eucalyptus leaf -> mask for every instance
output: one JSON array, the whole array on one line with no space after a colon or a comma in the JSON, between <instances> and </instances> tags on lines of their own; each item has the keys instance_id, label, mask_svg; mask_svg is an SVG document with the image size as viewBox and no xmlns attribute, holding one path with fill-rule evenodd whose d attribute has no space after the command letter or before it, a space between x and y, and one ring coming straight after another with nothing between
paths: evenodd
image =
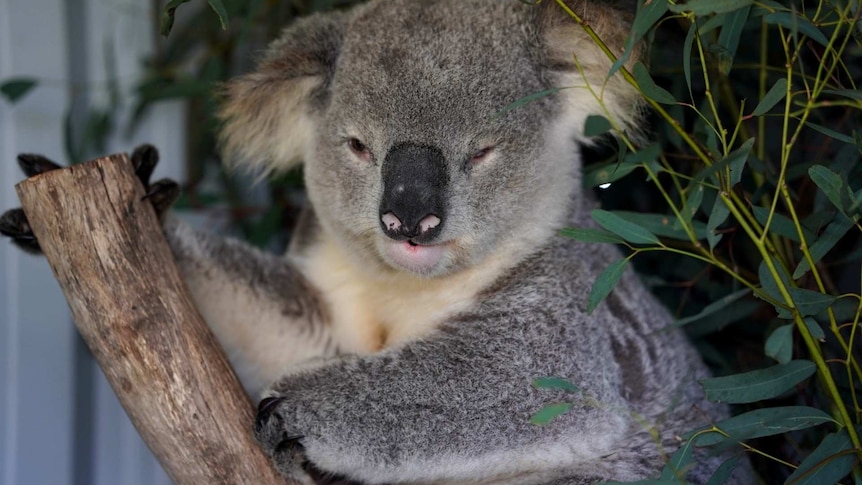
<instances>
[{"instance_id":1,"label":"eucalyptus leaf","mask_svg":"<svg viewBox=\"0 0 862 485\"><path fill-rule=\"evenodd\" d=\"M736 56L742 32L751 10L751 4L719 15L724 17L717 44L720 48L720 68L725 75L729 74Z\"/></svg>"},{"instance_id":2,"label":"eucalyptus leaf","mask_svg":"<svg viewBox=\"0 0 862 485\"><path fill-rule=\"evenodd\" d=\"M591 314L596 307L607 297L616 285L621 277L629 260L627 259L621 259L611 264L602 272L594 283L590 292L587 312Z\"/></svg>"},{"instance_id":3,"label":"eucalyptus leaf","mask_svg":"<svg viewBox=\"0 0 862 485\"><path fill-rule=\"evenodd\" d=\"M580 390L577 386L566 380L558 377L546 377L533 380L533 386L538 389L553 389L571 392L579 392Z\"/></svg>"},{"instance_id":4,"label":"eucalyptus leaf","mask_svg":"<svg viewBox=\"0 0 862 485\"><path fill-rule=\"evenodd\" d=\"M568 87L555 87L530 94L511 103L503 108L493 116L496 118L500 118L508 112L532 102L545 97L550 96Z\"/></svg>"},{"instance_id":5,"label":"eucalyptus leaf","mask_svg":"<svg viewBox=\"0 0 862 485\"><path fill-rule=\"evenodd\" d=\"M826 227L818 239L809 246L809 253L815 264L819 262L838 242L854 225L850 219L840 214ZM802 258L792 276L794 280L801 278L806 273L811 269L807 258Z\"/></svg>"},{"instance_id":6,"label":"eucalyptus leaf","mask_svg":"<svg viewBox=\"0 0 862 485\"><path fill-rule=\"evenodd\" d=\"M685 478L688 472L695 464L692 459L694 446L692 440L686 440L668 460L661 472L659 480L663 480L669 483L675 483L682 484L686 483Z\"/></svg>"},{"instance_id":7,"label":"eucalyptus leaf","mask_svg":"<svg viewBox=\"0 0 862 485\"><path fill-rule=\"evenodd\" d=\"M828 46L829 42L828 38L816 27L800 15L785 11L772 13L764 16L764 21L769 24L780 25L789 29L794 33L804 34L824 46Z\"/></svg>"},{"instance_id":8,"label":"eucalyptus leaf","mask_svg":"<svg viewBox=\"0 0 862 485\"><path fill-rule=\"evenodd\" d=\"M612 212L597 209L592 211L592 218L601 226L605 229L623 238L624 240L634 244L659 244L658 238L648 230L634 222L629 221Z\"/></svg>"},{"instance_id":9,"label":"eucalyptus leaf","mask_svg":"<svg viewBox=\"0 0 862 485\"><path fill-rule=\"evenodd\" d=\"M586 187L595 187L614 182L624 177L635 170L641 167L640 163L623 162L619 163L616 161L596 166L590 166L585 172L583 182Z\"/></svg>"},{"instance_id":10,"label":"eucalyptus leaf","mask_svg":"<svg viewBox=\"0 0 862 485\"><path fill-rule=\"evenodd\" d=\"M851 472L856 461L854 453L844 453L853 449L853 444L845 428L838 432L827 435L817 447L800 463L798 468L790 475L784 483L788 485L815 485L836 483Z\"/></svg>"},{"instance_id":11,"label":"eucalyptus leaf","mask_svg":"<svg viewBox=\"0 0 862 485\"><path fill-rule=\"evenodd\" d=\"M720 311L739 300L741 298L751 293L750 289L746 288L729 294L722 297L708 305L700 312L698 314L677 320L673 325L679 327L686 325L704 318Z\"/></svg>"},{"instance_id":12,"label":"eucalyptus leaf","mask_svg":"<svg viewBox=\"0 0 862 485\"><path fill-rule=\"evenodd\" d=\"M807 328L813 337L824 342L825 338L825 334L823 330L820 325L815 318L809 316L804 318L803 320Z\"/></svg>"},{"instance_id":13,"label":"eucalyptus leaf","mask_svg":"<svg viewBox=\"0 0 862 485\"><path fill-rule=\"evenodd\" d=\"M699 381L703 387L709 401L731 403L750 403L777 397L812 375L816 371L815 363L805 360L795 360L784 364L779 364L768 368L722 377L703 379Z\"/></svg>"},{"instance_id":14,"label":"eucalyptus leaf","mask_svg":"<svg viewBox=\"0 0 862 485\"><path fill-rule=\"evenodd\" d=\"M721 239L723 235L716 232L719 227L725 222L730 213L730 211L723 199L716 197L713 207L707 222L706 235L710 249L714 249L717 244Z\"/></svg>"},{"instance_id":15,"label":"eucalyptus leaf","mask_svg":"<svg viewBox=\"0 0 862 485\"><path fill-rule=\"evenodd\" d=\"M669 8L675 12L690 12L697 16L709 15L710 14L730 12L736 10L752 5L755 1L751 0L690 0L682 4L673 5Z\"/></svg>"},{"instance_id":16,"label":"eucalyptus leaf","mask_svg":"<svg viewBox=\"0 0 862 485\"><path fill-rule=\"evenodd\" d=\"M847 216L846 210L849 202L853 197L840 175L821 165L813 165L808 172L812 180L824 193L833 204L837 208Z\"/></svg>"},{"instance_id":17,"label":"eucalyptus leaf","mask_svg":"<svg viewBox=\"0 0 862 485\"><path fill-rule=\"evenodd\" d=\"M757 409L718 422L715 426L729 436L714 431L700 434L694 439L696 446L709 446L728 441L732 442L774 435L804 429L821 424L834 421L829 415L819 409L803 406L788 406Z\"/></svg>"},{"instance_id":18,"label":"eucalyptus leaf","mask_svg":"<svg viewBox=\"0 0 862 485\"><path fill-rule=\"evenodd\" d=\"M707 485L722 485L727 483L733 472L736 468L739 462L739 457L735 456L723 462L715 471L707 483Z\"/></svg>"},{"instance_id":19,"label":"eucalyptus leaf","mask_svg":"<svg viewBox=\"0 0 862 485\"><path fill-rule=\"evenodd\" d=\"M160 32L162 36L167 37L173 28L176 10L179 6L192 0L169 0L163 9L160 26Z\"/></svg>"},{"instance_id":20,"label":"eucalyptus leaf","mask_svg":"<svg viewBox=\"0 0 862 485\"><path fill-rule=\"evenodd\" d=\"M733 186L741 180L742 169L747 161L753 147L755 140L754 138L750 138L743 143L740 147L709 167L696 174L692 180L692 183L700 182L712 176L722 170L730 169L731 175L729 181Z\"/></svg>"},{"instance_id":21,"label":"eucalyptus leaf","mask_svg":"<svg viewBox=\"0 0 862 485\"><path fill-rule=\"evenodd\" d=\"M606 230L593 228L565 228L560 231L560 235L582 242L595 243L606 243L619 244L624 242L622 238Z\"/></svg>"},{"instance_id":22,"label":"eucalyptus leaf","mask_svg":"<svg viewBox=\"0 0 862 485\"><path fill-rule=\"evenodd\" d=\"M765 345L765 354L774 359L781 364L785 364L791 361L792 357L793 343L793 334L794 324L785 324L775 329L766 340Z\"/></svg>"},{"instance_id":23,"label":"eucalyptus leaf","mask_svg":"<svg viewBox=\"0 0 862 485\"><path fill-rule=\"evenodd\" d=\"M587 137L593 137L600 136L612 130L612 125L608 119L600 115L591 115L587 117L584 127L584 135Z\"/></svg>"},{"instance_id":24,"label":"eucalyptus leaf","mask_svg":"<svg viewBox=\"0 0 862 485\"><path fill-rule=\"evenodd\" d=\"M15 102L22 98L34 88L35 88L38 83L37 79L20 77L8 79L0 83L0 94L10 102Z\"/></svg>"},{"instance_id":25,"label":"eucalyptus leaf","mask_svg":"<svg viewBox=\"0 0 862 485\"><path fill-rule=\"evenodd\" d=\"M569 411L575 406L571 403L553 403L545 406L531 417L530 422L534 425L542 426L546 425L556 418Z\"/></svg>"},{"instance_id":26,"label":"eucalyptus leaf","mask_svg":"<svg viewBox=\"0 0 862 485\"><path fill-rule=\"evenodd\" d=\"M765 114L771 110L774 106L786 96L787 90L787 79L782 77L778 79L760 101L752 113L752 116L760 116Z\"/></svg>"},{"instance_id":27,"label":"eucalyptus leaf","mask_svg":"<svg viewBox=\"0 0 862 485\"><path fill-rule=\"evenodd\" d=\"M666 90L658 86L650 75L646 67L640 62L636 62L631 73L637 81L638 85L643 93L648 97L662 104L674 104L678 101Z\"/></svg>"},{"instance_id":28,"label":"eucalyptus leaf","mask_svg":"<svg viewBox=\"0 0 862 485\"><path fill-rule=\"evenodd\" d=\"M621 218L646 229L655 235L663 237L688 241L689 239L681 223L675 216L671 215L625 211L615 211L613 212ZM706 225L699 221L692 221L691 225L694 230L697 239L701 239L705 238L706 232Z\"/></svg>"},{"instance_id":29,"label":"eucalyptus leaf","mask_svg":"<svg viewBox=\"0 0 862 485\"><path fill-rule=\"evenodd\" d=\"M853 137L845 134L840 133L836 131L821 125L810 122L805 122L805 125L829 137L842 142L850 144L855 144L855 141Z\"/></svg>"},{"instance_id":30,"label":"eucalyptus leaf","mask_svg":"<svg viewBox=\"0 0 862 485\"><path fill-rule=\"evenodd\" d=\"M790 288L789 292L800 315L805 316L815 315L831 306L837 299L835 296L801 288Z\"/></svg>"},{"instance_id":31,"label":"eucalyptus leaf","mask_svg":"<svg viewBox=\"0 0 862 485\"><path fill-rule=\"evenodd\" d=\"M862 101L862 90L856 90L846 89L834 90L828 89L822 91L823 93L830 94L860 101Z\"/></svg>"},{"instance_id":32,"label":"eucalyptus leaf","mask_svg":"<svg viewBox=\"0 0 862 485\"><path fill-rule=\"evenodd\" d=\"M622 66L628 62L636 45L638 45L646 33L661 19L668 9L668 0L654 0L649 2L638 2L638 7L637 12L631 26L631 32L626 42L625 48L621 56L614 62L609 71L608 78L618 71Z\"/></svg>"},{"instance_id":33,"label":"eucalyptus leaf","mask_svg":"<svg viewBox=\"0 0 862 485\"><path fill-rule=\"evenodd\" d=\"M229 17L228 13L222 1L223 0L208 0L208 3L213 11L217 14L222 30L227 30L228 27Z\"/></svg>"},{"instance_id":34,"label":"eucalyptus leaf","mask_svg":"<svg viewBox=\"0 0 862 485\"><path fill-rule=\"evenodd\" d=\"M769 230L781 236L789 239L797 243L801 242L796 226L792 220L782 214L776 213L772 215ZM758 206L752 206L752 211L755 218L763 227L769 219L770 210L766 208ZM806 241L813 241L815 237L812 233L803 227L802 231Z\"/></svg>"}]
</instances>

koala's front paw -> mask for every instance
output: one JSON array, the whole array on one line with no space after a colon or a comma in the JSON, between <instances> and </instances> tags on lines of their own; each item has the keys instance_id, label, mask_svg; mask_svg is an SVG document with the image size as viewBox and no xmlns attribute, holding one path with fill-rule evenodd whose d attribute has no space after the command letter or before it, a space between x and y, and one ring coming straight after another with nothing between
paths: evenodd
<instances>
[{"instance_id":1,"label":"koala's front paw","mask_svg":"<svg viewBox=\"0 0 862 485\"><path fill-rule=\"evenodd\" d=\"M301 441L303 436L290 429L291 420L287 419L289 410L285 399L280 397L269 397L262 400L259 404L255 427L255 435L262 448L273 460L278 471L284 476L299 483L313 485L315 481L307 470L309 466Z\"/></svg>"},{"instance_id":2,"label":"koala's front paw","mask_svg":"<svg viewBox=\"0 0 862 485\"><path fill-rule=\"evenodd\" d=\"M141 145L135 149L131 157L131 162L139 179L146 189L145 199L149 200L160 218L170 207L179 196L180 190L178 183L168 179L162 179L151 184L150 178L159 160L158 151L151 145ZM41 249L22 208L15 208L7 211L0 216L0 234L9 237L14 244L25 251L34 254L41 254ZM30 154L20 154L18 158L18 163L24 174L30 177L62 167L58 164L40 155Z\"/></svg>"}]
</instances>

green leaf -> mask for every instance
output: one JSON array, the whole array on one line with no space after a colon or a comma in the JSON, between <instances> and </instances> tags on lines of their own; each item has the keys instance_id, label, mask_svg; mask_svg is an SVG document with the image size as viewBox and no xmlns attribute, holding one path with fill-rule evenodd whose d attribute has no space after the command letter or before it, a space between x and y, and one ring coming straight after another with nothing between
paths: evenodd
<instances>
[{"instance_id":1,"label":"green leaf","mask_svg":"<svg viewBox=\"0 0 862 485\"><path fill-rule=\"evenodd\" d=\"M725 75L729 74L735 58L743 29L751 11L751 5L729 12L719 15L724 17L717 44L719 51L720 68Z\"/></svg>"},{"instance_id":2,"label":"green leaf","mask_svg":"<svg viewBox=\"0 0 862 485\"><path fill-rule=\"evenodd\" d=\"M809 252L815 264L819 262L855 224L848 217L839 216L829 224L817 240L809 246ZM798 265L792 276L794 280L801 278L806 273L811 269L808 260L804 257Z\"/></svg>"},{"instance_id":3,"label":"green leaf","mask_svg":"<svg viewBox=\"0 0 862 485\"><path fill-rule=\"evenodd\" d=\"M787 79L782 77L778 79L775 83L764 96L752 113L752 116L760 116L765 114L771 110L774 106L786 96L787 88Z\"/></svg>"},{"instance_id":4,"label":"green leaf","mask_svg":"<svg viewBox=\"0 0 862 485\"><path fill-rule=\"evenodd\" d=\"M721 298L706 306L702 311L695 315L684 318L676 321L673 325L679 327L697 321L720 311L746 295L750 294L751 290L747 288L728 294Z\"/></svg>"},{"instance_id":5,"label":"green leaf","mask_svg":"<svg viewBox=\"0 0 862 485\"><path fill-rule=\"evenodd\" d=\"M732 442L779 434L804 429L821 424L834 421L829 415L818 409L802 406L787 406L758 409L738 415L719 422L714 425L728 435L727 437L718 432L709 432L698 435L695 439L695 446L711 446L728 440Z\"/></svg>"},{"instance_id":6,"label":"green leaf","mask_svg":"<svg viewBox=\"0 0 862 485\"><path fill-rule=\"evenodd\" d=\"M795 225L791 219L781 214L775 213L771 219L769 230L781 236L798 243L801 241ZM765 225L769 217L770 210L766 208L758 206L752 206L752 211L755 218L761 225ZM806 241L812 241L815 236L804 228L802 230Z\"/></svg>"},{"instance_id":7,"label":"green leaf","mask_svg":"<svg viewBox=\"0 0 862 485\"><path fill-rule=\"evenodd\" d=\"M605 230L592 228L565 228L560 231L560 235L583 242L594 243L606 243L619 244L624 242L623 239Z\"/></svg>"},{"instance_id":8,"label":"green leaf","mask_svg":"<svg viewBox=\"0 0 862 485\"><path fill-rule=\"evenodd\" d=\"M853 453L844 453L853 449L853 445L848 433L845 428L838 432L827 435L819 445L802 462L799 466L787 479L784 483L788 485L815 485L836 483L851 472L855 463L855 457Z\"/></svg>"},{"instance_id":9,"label":"green leaf","mask_svg":"<svg viewBox=\"0 0 862 485\"><path fill-rule=\"evenodd\" d=\"M752 0L690 0L682 5L671 5L669 9L677 13L684 12L690 12L697 16L702 16L712 14L729 12L743 8L751 5L755 2Z\"/></svg>"},{"instance_id":10,"label":"green leaf","mask_svg":"<svg viewBox=\"0 0 862 485\"><path fill-rule=\"evenodd\" d=\"M683 51L683 66L684 74L689 94L689 99L693 98L691 84L691 65L692 55L691 55L694 39L697 34L697 23L693 22L690 26L684 42Z\"/></svg>"},{"instance_id":11,"label":"green leaf","mask_svg":"<svg viewBox=\"0 0 862 485\"><path fill-rule=\"evenodd\" d=\"M549 423L554 419L571 410L575 406L571 403L553 403L547 405L533 415L529 421L534 425L542 426Z\"/></svg>"},{"instance_id":12,"label":"green leaf","mask_svg":"<svg viewBox=\"0 0 862 485\"><path fill-rule=\"evenodd\" d=\"M831 94L848 98L860 101L862 101L862 90L840 89L842 90L823 90L823 93Z\"/></svg>"},{"instance_id":13,"label":"green leaf","mask_svg":"<svg viewBox=\"0 0 862 485\"><path fill-rule=\"evenodd\" d=\"M800 33L809 37L824 46L828 46L829 42L826 36L816 27L807 20L797 14L792 14L789 12L776 12L764 16L764 21L769 24L780 25L789 29L794 33Z\"/></svg>"},{"instance_id":14,"label":"green leaf","mask_svg":"<svg viewBox=\"0 0 862 485\"><path fill-rule=\"evenodd\" d=\"M554 389L572 392L579 392L580 390L577 386L566 380L558 377L547 377L535 379L532 384L536 389Z\"/></svg>"},{"instance_id":15,"label":"green leaf","mask_svg":"<svg viewBox=\"0 0 862 485\"><path fill-rule=\"evenodd\" d=\"M616 285L622 275L629 260L627 259L621 259L608 266L599 276L593 285L589 296L588 313L591 314L596 307L607 297Z\"/></svg>"},{"instance_id":16,"label":"green leaf","mask_svg":"<svg viewBox=\"0 0 862 485\"><path fill-rule=\"evenodd\" d=\"M699 381L705 390L707 399L715 402L738 403L750 403L777 397L812 375L816 371L815 363L805 360L795 360L787 363L753 371L722 377L703 379Z\"/></svg>"},{"instance_id":17,"label":"green leaf","mask_svg":"<svg viewBox=\"0 0 862 485\"><path fill-rule=\"evenodd\" d=\"M850 144L855 144L855 141L852 136L840 133L836 131L821 125L810 122L806 122L805 125L829 137L842 142Z\"/></svg>"},{"instance_id":18,"label":"green leaf","mask_svg":"<svg viewBox=\"0 0 862 485\"><path fill-rule=\"evenodd\" d=\"M181 5L190 1L191 0L169 0L165 6L162 15L160 26L160 32L162 36L167 37L172 29L175 21L175 13L177 8Z\"/></svg>"},{"instance_id":19,"label":"green leaf","mask_svg":"<svg viewBox=\"0 0 862 485\"><path fill-rule=\"evenodd\" d=\"M716 197L714 204L707 223L706 236L710 249L714 249L717 244L721 239L723 235L716 232L719 227L723 224L729 215L730 211L726 204L720 197Z\"/></svg>"},{"instance_id":20,"label":"green leaf","mask_svg":"<svg viewBox=\"0 0 862 485\"><path fill-rule=\"evenodd\" d=\"M775 329L768 338L765 344L765 353L781 364L785 364L791 361L792 357L793 343L793 324L786 324Z\"/></svg>"},{"instance_id":21,"label":"green leaf","mask_svg":"<svg viewBox=\"0 0 862 485\"><path fill-rule=\"evenodd\" d=\"M614 213L623 219L646 229L655 235L670 238L688 241L689 237L684 230L680 221L673 215L634 212L630 211L614 211ZM705 237L706 229L706 225L699 221L692 221L692 226L697 238L701 239Z\"/></svg>"},{"instance_id":22,"label":"green leaf","mask_svg":"<svg viewBox=\"0 0 862 485\"><path fill-rule=\"evenodd\" d=\"M588 187L595 187L614 182L624 177L635 170L641 167L640 163L621 162L621 163L615 161L609 163L597 166L592 166L585 171L583 183Z\"/></svg>"},{"instance_id":23,"label":"green leaf","mask_svg":"<svg viewBox=\"0 0 862 485\"><path fill-rule=\"evenodd\" d=\"M28 93L37 85L37 80L30 78L24 78L22 77L9 79L0 84L0 94L10 102L15 102L24 97Z\"/></svg>"},{"instance_id":24,"label":"green leaf","mask_svg":"<svg viewBox=\"0 0 862 485\"><path fill-rule=\"evenodd\" d=\"M634 20L631 27L631 32L627 40L625 48L623 53L612 66L608 74L608 78L615 73L629 60L635 47L649 30L658 22L668 9L668 0L654 0L650 2L638 2L638 9Z\"/></svg>"},{"instance_id":25,"label":"green leaf","mask_svg":"<svg viewBox=\"0 0 862 485\"><path fill-rule=\"evenodd\" d=\"M849 193L849 188L844 185L844 182L840 175L820 165L814 165L808 171L809 175L814 183L821 189L836 208L846 215L845 209L848 204L848 199L852 199L853 195Z\"/></svg>"},{"instance_id":26,"label":"green leaf","mask_svg":"<svg viewBox=\"0 0 862 485\"><path fill-rule=\"evenodd\" d=\"M685 205L681 211L681 215L684 219L687 225L690 225L694 217L702 204L704 193L704 189L703 185L690 186L688 190L689 192Z\"/></svg>"},{"instance_id":27,"label":"green leaf","mask_svg":"<svg viewBox=\"0 0 862 485\"><path fill-rule=\"evenodd\" d=\"M730 182L733 186L741 180L741 173L754 145L755 139L751 137L738 148L708 168L700 172L693 177L691 183L698 183L708 178L722 170L730 169Z\"/></svg>"},{"instance_id":28,"label":"green leaf","mask_svg":"<svg viewBox=\"0 0 862 485\"><path fill-rule=\"evenodd\" d=\"M227 30L228 27L229 17L228 13L222 1L223 0L208 0L208 4L217 15L219 19L222 30Z\"/></svg>"},{"instance_id":29,"label":"green leaf","mask_svg":"<svg viewBox=\"0 0 862 485\"><path fill-rule=\"evenodd\" d=\"M591 212L594 220L601 226L609 231L622 237L624 240L634 244L659 244L658 238L648 230L633 222L629 222L618 215L614 213L598 209Z\"/></svg>"},{"instance_id":30,"label":"green leaf","mask_svg":"<svg viewBox=\"0 0 862 485\"><path fill-rule=\"evenodd\" d=\"M518 108L536 100L552 95L568 87L556 87L533 93L517 100L504 107L494 115L494 118L500 118L508 112Z\"/></svg>"},{"instance_id":31,"label":"green leaf","mask_svg":"<svg viewBox=\"0 0 862 485\"><path fill-rule=\"evenodd\" d=\"M633 68L632 73L643 93L650 98L660 103L667 104L675 104L677 101L670 93L656 84L650 75L646 67L640 62L636 62Z\"/></svg>"},{"instance_id":32,"label":"green leaf","mask_svg":"<svg viewBox=\"0 0 862 485\"><path fill-rule=\"evenodd\" d=\"M819 292L800 288L790 288L789 291L795 305L801 316L807 316L814 315L826 309L836 301L837 297Z\"/></svg>"},{"instance_id":33,"label":"green leaf","mask_svg":"<svg viewBox=\"0 0 862 485\"><path fill-rule=\"evenodd\" d=\"M687 473L694 465L692 461L693 449L694 448L692 440L687 440L668 460L662 470L658 480L664 483L672 483L679 484L686 483L685 480Z\"/></svg>"},{"instance_id":34,"label":"green leaf","mask_svg":"<svg viewBox=\"0 0 862 485\"><path fill-rule=\"evenodd\" d=\"M584 128L584 135L587 137L593 137L600 136L612 130L612 126L609 120L603 116L599 115L590 115L586 120Z\"/></svg>"},{"instance_id":35,"label":"green leaf","mask_svg":"<svg viewBox=\"0 0 862 485\"><path fill-rule=\"evenodd\" d=\"M762 261L758 270L758 274L762 290L775 301L780 302L784 305L784 298L780 292L778 284L769 270L766 261ZM773 264L784 287L787 288L791 287L789 275L783 269L773 258ZM788 318L792 317L784 306L777 308L779 315L786 314L781 318Z\"/></svg>"},{"instance_id":36,"label":"green leaf","mask_svg":"<svg viewBox=\"0 0 862 485\"><path fill-rule=\"evenodd\" d=\"M723 485L728 482L728 480L737 466L740 458L735 456L723 462L715 471L707 483L707 485Z\"/></svg>"},{"instance_id":37,"label":"green leaf","mask_svg":"<svg viewBox=\"0 0 862 485\"><path fill-rule=\"evenodd\" d=\"M825 335L823 330L820 325L815 318L811 317L805 317L803 320L806 326L813 337L819 340L824 341L825 339Z\"/></svg>"}]
</instances>

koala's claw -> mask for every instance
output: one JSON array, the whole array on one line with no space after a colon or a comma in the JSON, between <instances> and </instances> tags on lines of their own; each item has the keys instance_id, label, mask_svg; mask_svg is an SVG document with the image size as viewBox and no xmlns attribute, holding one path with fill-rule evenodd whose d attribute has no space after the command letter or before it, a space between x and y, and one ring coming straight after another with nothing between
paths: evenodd
<instances>
[{"instance_id":1,"label":"koala's claw","mask_svg":"<svg viewBox=\"0 0 862 485\"><path fill-rule=\"evenodd\" d=\"M135 148L130 158L132 164L136 174L139 179L145 187L149 187L150 178L159 160L159 154L157 149L153 145L145 144Z\"/></svg>"},{"instance_id":2,"label":"koala's claw","mask_svg":"<svg viewBox=\"0 0 862 485\"><path fill-rule=\"evenodd\" d=\"M149 200L156 212L156 214L160 216L166 212L178 198L181 192L179 184L172 180L168 179L160 179L147 187L147 192L141 200Z\"/></svg>"},{"instance_id":3,"label":"koala's claw","mask_svg":"<svg viewBox=\"0 0 862 485\"><path fill-rule=\"evenodd\" d=\"M17 158L19 166L27 177L32 177L39 174L61 168L61 166L49 159L43 156L35 154L19 154Z\"/></svg>"},{"instance_id":4,"label":"koala's claw","mask_svg":"<svg viewBox=\"0 0 862 485\"><path fill-rule=\"evenodd\" d=\"M41 249L22 208L8 210L0 216L0 234L9 237L14 244L26 252L33 254L39 254Z\"/></svg>"},{"instance_id":5,"label":"koala's claw","mask_svg":"<svg viewBox=\"0 0 862 485\"><path fill-rule=\"evenodd\" d=\"M316 482L307 471L309 464L305 454L305 449L301 442L303 436L288 434L286 423L279 410L284 406L286 399L278 397L269 397L259 402L258 411L255 423L255 435L262 448L272 459L278 471L286 478L305 484L312 484Z\"/></svg>"},{"instance_id":6,"label":"koala's claw","mask_svg":"<svg viewBox=\"0 0 862 485\"><path fill-rule=\"evenodd\" d=\"M130 159L136 175L145 187L146 191L145 199L149 200L160 218L170 207L180 195L180 186L175 182L168 179L163 179L151 184L150 178L159 160L159 155L157 150L154 146L146 144L137 147L133 152ZM18 208L5 212L0 218L0 234L11 238L13 243L28 253L41 254L41 248L22 209ZM35 154L20 154L17 158L19 166L26 176L30 177L61 168L62 166L43 156Z\"/></svg>"}]
</instances>

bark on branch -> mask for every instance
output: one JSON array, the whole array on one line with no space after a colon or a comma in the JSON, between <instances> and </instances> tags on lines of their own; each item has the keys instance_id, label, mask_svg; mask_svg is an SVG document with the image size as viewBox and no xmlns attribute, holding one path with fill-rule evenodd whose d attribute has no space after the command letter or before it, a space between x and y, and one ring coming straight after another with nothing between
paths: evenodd
<instances>
[{"instance_id":1,"label":"bark on branch","mask_svg":"<svg viewBox=\"0 0 862 485\"><path fill-rule=\"evenodd\" d=\"M253 409L220 348L194 306L181 279L152 207L143 199L143 189L125 155L116 155L29 178L16 186L22 206L72 310L76 325L140 434L177 485L285 484L252 438Z\"/></svg>"}]
</instances>

